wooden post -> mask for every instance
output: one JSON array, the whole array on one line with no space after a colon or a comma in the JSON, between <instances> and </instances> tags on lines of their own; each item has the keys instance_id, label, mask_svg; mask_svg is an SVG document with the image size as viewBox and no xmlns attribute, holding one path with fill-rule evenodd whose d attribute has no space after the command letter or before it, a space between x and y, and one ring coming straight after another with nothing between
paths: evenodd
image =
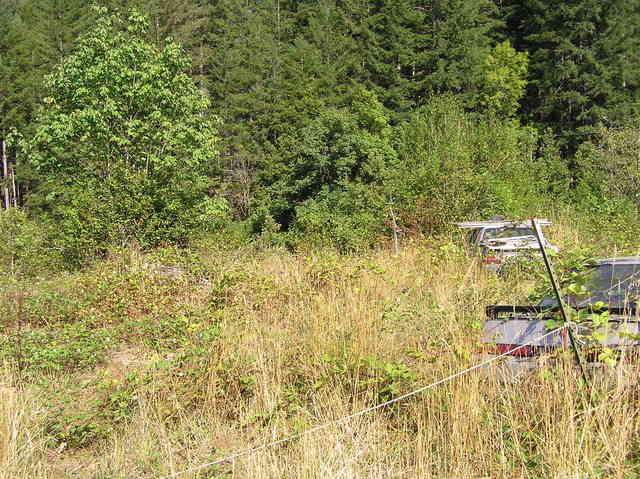
<instances>
[{"instance_id":1,"label":"wooden post","mask_svg":"<svg viewBox=\"0 0 640 479\"><path fill-rule=\"evenodd\" d=\"M396 256L399 252L399 244L398 235L399 229L397 224L396 219L392 206L390 204L390 212L393 223L393 227L394 249L394 253Z\"/></svg>"}]
</instances>

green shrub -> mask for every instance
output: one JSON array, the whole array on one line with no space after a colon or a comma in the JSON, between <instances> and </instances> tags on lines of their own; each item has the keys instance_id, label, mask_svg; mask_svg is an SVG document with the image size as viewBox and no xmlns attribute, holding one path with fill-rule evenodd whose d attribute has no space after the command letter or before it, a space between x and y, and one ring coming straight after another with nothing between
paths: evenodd
<instances>
[{"instance_id":1,"label":"green shrub","mask_svg":"<svg viewBox=\"0 0 640 479\"><path fill-rule=\"evenodd\" d=\"M384 203L368 188L363 185L351 184L343 191L324 191L303 205L296 208L296 216L291 231L291 236L295 244L315 247L332 246L343 252L355 251L370 247L384 230Z\"/></svg>"},{"instance_id":2,"label":"green shrub","mask_svg":"<svg viewBox=\"0 0 640 479\"><path fill-rule=\"evenodd\" d=\"M80 323L73 323L56 328L23 330L17 329L13 331L14 334L0 336L0 360L5 361L21 370L29 373L37 371L53 372L66 370L83 369L93 367L104 359L111 339L107 330L99 329Z\"/></svg>"},{"instance_id":3,"label":"green shrub","mask_svg":"<svg viewBox=\"0 0 640 479\"><path fill-rule=\"evenodd\" d=\"M215 186L217 118L209 111L209 101L188 75L189 59L178 45L169 42L159 48L147 40L148 20L134 11L125 21L100 9L96 26L79 40L76 48L45 81L46 96L34 123L34 133L19 145L40 176L38 192L32 196L32 203L56 224L59 242L72 262L81 263L115 244L134 242L143 247L169 243L184 243L194 230L214 230L227 223L230 213L227 200L210 198L207 193Z\"/></svg>"},{"instance_id":4,"label":"green shrub","mask_svg":"<svg viewBox=\"0 0 640 479\"><path fill-rule=\"evenodd\" d=\"M0 209L0 244L4 245L0 249L0 273L4 276L8 275L17 279L31 277L46 272L54 271L59 268L61 258L59 252L49 239L51 232L46 224L30 219L24 211L16 207L7 211Z\"/></svg>"},{"instance_id":5,"label":"green shrub","mask_svg":"<svg viewBox=\"0 0 640 479\"><path fill-rule=\"evenodd\" d=\"M561 176L557 183L553 183L553 188L560 189L566 185L567 174L561 168L559 158L552 148L552 142L532 129L523 127L516 120L507 120L489 115L480 118L464 111L458 98L448 96L436 97L413 114L410 119L397 128L396 145L400 160L385 182L386 193L398 206L403 222L411 224L424 231L432 232L443 228L456 219L502 214L510 216L523 216L540 209L544 194L548 193L550 176Z\"/></svg>"}]
</instances>

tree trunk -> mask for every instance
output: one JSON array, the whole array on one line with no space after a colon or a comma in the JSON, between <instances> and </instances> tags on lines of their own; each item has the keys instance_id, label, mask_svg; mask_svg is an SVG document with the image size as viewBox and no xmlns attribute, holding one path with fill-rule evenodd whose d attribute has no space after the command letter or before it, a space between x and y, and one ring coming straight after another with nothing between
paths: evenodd
<instances>
[{"instance_id":1,"label":"tree trunk","mask_svg":"<svg viewBox=\"0 0 640 479\"><path fill-rule=\"evenodd\" d=\"M8 161L6 151L6 143L4 138L1 139L2 147L2 155L3 175L4 184L3 186L5 210L9 210L11 206L10 202L9 189L8 181L9 181L8 165Z\"/></svg>"},{"instance_id":2,"label":"tree trunk","mask_svg":"<svg viewBox=\"0 0 640 479\"><path fill-rule=\"evenodd\" d=\"M17 208L18 204L18 194L16 181L15 172L15 164L14 164L11 169L11 173L13 192L13 204L14 208Z\"/></svg>"}]
</instances>

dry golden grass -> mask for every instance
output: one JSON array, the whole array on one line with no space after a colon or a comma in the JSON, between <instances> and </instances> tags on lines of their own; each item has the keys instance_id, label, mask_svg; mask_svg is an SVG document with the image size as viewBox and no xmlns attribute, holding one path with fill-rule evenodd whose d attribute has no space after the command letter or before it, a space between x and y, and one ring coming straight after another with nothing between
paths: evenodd
<instances>
[{"instance_id":1,"label":"dry golden grass","mask_svg":"<svg viewBox=\"0 0 640 479\"><path fill-rule=\"evenodd\" d=\"M358 257L340 257L328 252L300 256L281 251L205 255L204 264L215 276L210 284L194 284L180 302L203 304L220 278L238 275L236 282L218 299L221 336L211 344L202 374L193 380L177 375L157 377L164 383L137 390L135 410L104 437L82 448L49 445L40 415L47 406L31 384L18 390L10 373L4 373L0 387L0 477L147 478L160 477L332 421L466 368L479 361L478 338L486 304L523 302L532 284L512 279L505 281L488 274L447 239L407 243L397 257L385 250ZM638 454L638 387L610 379L597 382L590 393L582 386L571 367L557 367L513 383L501 383L491 371L475 372L392 406L208 470L185 474L179 477L296 478L627 478L640 474ZM159 359L155 353L137 348L138 361L127 361L126 371L145 368L146 362ZM118 368L109 362L92 372L69 373L72 382ZM577 240L568 229L556 233L560 242ZM187 400L185 390L198 393Z\"/></svg>"}]
</instances>

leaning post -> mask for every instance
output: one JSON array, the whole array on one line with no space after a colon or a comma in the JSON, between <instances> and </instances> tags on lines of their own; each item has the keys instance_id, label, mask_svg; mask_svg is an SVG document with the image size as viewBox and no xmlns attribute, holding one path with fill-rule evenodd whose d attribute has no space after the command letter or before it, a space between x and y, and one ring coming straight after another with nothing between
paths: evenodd
<instances>
[{"instance_id":1,"label":"leaning post","mask_svg":"<svg viewBox=\"0 0 640 479\"><path fill-rule=\"evenodd\" d=\"M539 226L533 217L531 221L539 246L555 295L556 299L558 303L563 320L565 324L569 323L566 311L565 304L562 298L556 278L542 240L542 234ZM574 355L581 371L582 377L586 384L589 384L586 374L571 327L565 328L567 329Z\"/></svg>"}]
</instances>

